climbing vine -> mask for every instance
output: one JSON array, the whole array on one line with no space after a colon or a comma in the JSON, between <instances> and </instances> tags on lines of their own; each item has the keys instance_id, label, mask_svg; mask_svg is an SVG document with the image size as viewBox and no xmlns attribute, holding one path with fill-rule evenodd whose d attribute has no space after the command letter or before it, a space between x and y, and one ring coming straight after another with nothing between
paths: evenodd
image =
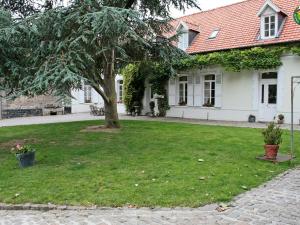
<instances>
[{"instance_id":1,"label":"climbing vine","mask_svg":"<svg viewBox=\"0 0 300 225\"><path fill-rule=\"evenodd\" d=\"M186 70L199 68L199 69L210 66L215 65L219 65L229 71L233 71L238 72L242 70L248 70L255 69L253 70L268 69L272 69L277 67L281 65L281 57L284 52L289 49L286 47L271 47L267 48L259 47L253 47L255 48L240 50L235 50L216 52L205 54L200 54L192 56L187 57L176 62L173 66L178 70Z\"/></svg>"},{"instance_id":2,"label":"climbing vine","mask_svg":"<svg viewBox=\"0 0 300 225\"><path fill-rule=\"evenodd\" d=\"M124 85L123 83L124 93L124 102L126 109L127 113L133 114L135 111L135 106L139 106L141 111L142 107L142 101L144 96L145 84L145 75L142 73L140 73L140 63L136 64L131 64L127 65L123 70L122 68L121 74L123 75Z\"/></svg>"}]
</instances>

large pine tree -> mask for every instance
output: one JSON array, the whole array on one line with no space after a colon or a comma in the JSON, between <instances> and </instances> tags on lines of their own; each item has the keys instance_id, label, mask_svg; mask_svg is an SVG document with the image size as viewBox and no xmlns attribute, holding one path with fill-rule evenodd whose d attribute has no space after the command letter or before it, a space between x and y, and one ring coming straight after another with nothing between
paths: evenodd
<instances>
[{"instance_id":1,"label":"large pine tree","mask_svg":"<svg viewBox=\"0 0 300 225\"><path fill-rule=\"evenodd\" d=\"M106 127L116 128L120 126L117 112L115 82L115 77L121 67L129 63L145 60L159 60L167 63L180 55L179 51L171 45L171 41L162 37L164 33L169 31L170 9L172 7L183 10L187 7L197 7L195 0L81 0L74 0L66 7L59 7L36 14L18 22L13 22L7 27L5 32L0 32L0 42L13 46L13 50L9 51L4 64L0 65L1 76L3 77L2 88L10 89L12 93L17 93L25 95L41 94L50 90L55 94L62 95L70 95L70 90L81 88L83 81L88 83L104 98ZM12 51L16 57L11 56Z\"/></svg>"}]
</instances>

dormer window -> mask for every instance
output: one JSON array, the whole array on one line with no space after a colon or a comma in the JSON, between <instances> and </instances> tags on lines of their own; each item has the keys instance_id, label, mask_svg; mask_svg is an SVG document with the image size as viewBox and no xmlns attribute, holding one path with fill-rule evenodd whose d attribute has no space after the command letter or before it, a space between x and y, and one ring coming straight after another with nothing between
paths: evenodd
<instances>
[{"instance_id":1,"label":"dormer window","mask_svg":"<svg viewBox=\"0 0 300 225\"><path fill-rule=\"evenodd\" d=\"M178 48L179 48L184 51L188 48L189 44L189 35L188 30L187 30L183 28L179 31L180 33L178 40Z\"/></svg>"},{"instance_id":2,"label":"dormer window","mask_svg":"<svg viewBox=\"0 0 300 225\"><path fill-rule=\"evenodd\" d=\"M178 42L178 48L179 48L184 51L187 49L198 34L199 32L189 28L187 24L183 22L181 22L178 27L177 30L178 35L179 33Z\"/></svg>"},{"instance_id":3,"label":"dormer window","mask_svg":"<svg viewBox=\"0 0 300 225\"><path fill-rule=\"evenodd\" d=\"M286 14L283 13L279 7L274 4L271 0L267 0L260 10L259 9L258 16L260 17L261 21L260 35L260 39L269 39L279 37L281 31L286 17Z\"/></svg>"},{"instance_id":4,"label":"dormer window","mask_svg":"<svg viewBox=\"0 0 300 225\"><path fill-rule=\"evenodd\" d=\"M264 26L263 37L266 38L273 38L275 37L277 32L276 27L276 15L270 15L268 16L264 16L263 19Z\"/></svg>"}]
</instances>

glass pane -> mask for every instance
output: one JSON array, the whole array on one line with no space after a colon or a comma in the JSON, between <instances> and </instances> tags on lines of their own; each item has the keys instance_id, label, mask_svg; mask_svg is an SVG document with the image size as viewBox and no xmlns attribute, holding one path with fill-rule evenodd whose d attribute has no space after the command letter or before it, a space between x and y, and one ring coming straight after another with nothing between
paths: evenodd
<instances>
[{"instance_id":1,"label":"glass pane","mask_svg":"<svg viewBox=\"0 0 300 225\"><path fill-rule=\"evenodd\" d=\"M275 30L274 29L270 31L270 36L275 36Z\"/></svg>"},{"instance_id":2,"label":"glass pane","mask_svg":"<svg viewBox=\"0 0 300 225\"><path fill-rule=\"evenodd\" d=\"M215 103L215 98L211 98L211 103L214 107Z\"/></svg>"},{"instance_id":3,"label":"glass pane","mask_svg":"<svg viewBox=\"0 0 300 225\"><path fill-rule=\"evenodd\" d=\"M183 77L179 77L179 81L187 81L187 76L181 76Z\"/></svg>"},{"instance_id":4,"label":"glass pane","mask_svg":"<svg viewBox=\"0 0 300 225\"><path fill-rule=\"evenodd\" d=\"M262 85L261 96L261 103L264 103L264 85Z\"/></svg>"},{"instance_id":5,"label":"glass pane","mask_svg":"<svg viewBox=\"0 0 300 225\"><path fill-rule=\"evenodd\" d=\"M120 80L119 83L122 84L123 84L123 80Z\"/></svg>"},{"instance_id":6,"label":"glass pane","mask_svg":"<svg viewBox=\"0 0 300 225\"><path fill-rule=\"evenodd\" d=\"M265 24L265 30L269 30L269 24Z\"/></svg>"},{"instance_id":7,"label":"glass pane","mask_svg":"<svg viewBox=\"0 0 300 225\"><path fill-rule=\"evenodd\" d=\"M204 90L209 90L210 88L210 83L209 82L205 82L204 88L206 89Z\"/></svg>"},{"instance_id":8,"label":"glass pane","mask_svg":"<svg viewBox=\"0 0 300 225\"><path fill-rule=\"evenodd\" d=\"M205 98L209 98L210 96L210 91L209 90L205 90L205 95L204 93Z\"/></svg>"},{"instance_id":9,"label":"glass pane","mask_svg":"<svg viewBox=\"0 0 300 225\"><path fill-rule=\"evenodd\" d=\"M215 87L215 82L212 82L211 85L211 87L214 91Z\"/></svg>"},{"instance_id":10,"label":"glass pane","mask_svg":"<svg viewBox=\"0 0 300 225\"><path fill-rule=\"evenodd\" d=\"M215 75L206 75L205 78L205 80L215 80Z\"/></svg>"},{"instance_id":11,"label":"glass pane","mask_svg":"<svg viewBox=\"0 0 300 225\"><path fill-rule=\"evenodd\" d=\"M212 90L211 93L211 97L214 98L215 96L215 90Z\"/></svg>"},{"instance_id":12,"label":"glass pane","mask_svg":"<svg viewBox=\"0 0 300 225\"><path fill-rule=\"evenodd\" d=\"M275 23L275 16L271 16L271 23Z\"/></svg>"},{"instance_id":13,"label":"glass pane","mask_svg":"<svg viewBox=\"0 0 300 225\"><path fill-rule=\"evenodd\" d=\"M265 33L265 37L269 37L269 30L266 30Z\"/></svg>"},{"instance_id":14,"label":"glass pane","mask_svg":"<svg viewBox=\"0 0 300 225\"><path fill-rule=\"evenodd\" d=\"M277 79L277 75L278 77L277 72L270 72L268 73L263 73L262 75L262 79Z\"/></svg>"},{"instance_id":15,"label":"glass pane","mask_svg":"<svg viewBox=\"0 0 300 225\"><path fill-rule=\"evenodd\" d=\"M209 104L210 103L209 98L204 98L204 104Z\"/></svg>"},{"instance_id":16,"label":"glass pane","mask_svg":"<svg viewBox=\"0 0 300 225\"><path fill-rule=\"evenodd\" d=\"M277 85L269 85L268 88L269 86L268 95L268 103L271 104L276 104L277 102Z\"/></svg>"},{"instance_id":17,"label":"glass pane","mask_svg":"<svg viewBox=\"0 0 300 225\"><path fill-rule=\"evenodd\" d=\"M273 29L275 29L275 23L271 23L271 24L270 28Z\"/></svg>"},{"instance_id":18,"label":"glass pane","mask_svg":"<svg viewBox=\"0 0 300 225\"><path fill-rule=\"evenodd\" d=\"M265 23L269 23L269 17L265 17Z\"/></svg>"}]
</instances>

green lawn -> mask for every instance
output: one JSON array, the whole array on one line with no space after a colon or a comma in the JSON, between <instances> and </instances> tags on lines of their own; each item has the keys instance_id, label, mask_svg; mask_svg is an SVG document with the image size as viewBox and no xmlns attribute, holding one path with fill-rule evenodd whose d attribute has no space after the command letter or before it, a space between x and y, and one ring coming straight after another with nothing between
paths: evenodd
<instances>
[{"instance_id":1,"label":"green lawn","mask_svg":"<svg viewBox=\"0 0 300 225\"><path fill-rule=\"evenodd\" d=\"M252 188L270 179L285 170L299 164L300 160L296 159L293 165L286 163L276 165L271 163L255 160L255 156L263 153L263 139L261 135L261 130L257 129L205 126L187 124L134 121L122 121L122 131L115 133L85 133L80 131L86 127L92 125L99 124L99 121L80 122L0 128L0 202L11 203L47 203L79 205L121 206L129 204L139 206L184 206L197 207L208 203L226 201L244 191L243 187ZM33 146L37 149L37 165L27 169L19 169L16 159L10 152L8 146L16 140L28 139L34 142ZM284 134L284 142L281 148L281 152L286 152L289 147L289 134L286 130ZM296 133L296 147L300 144L300 134ZM297 152L299 156L300 150L298 146ZM197 161L202 158L204 162Z\"/></svg>"}]
</instances>

